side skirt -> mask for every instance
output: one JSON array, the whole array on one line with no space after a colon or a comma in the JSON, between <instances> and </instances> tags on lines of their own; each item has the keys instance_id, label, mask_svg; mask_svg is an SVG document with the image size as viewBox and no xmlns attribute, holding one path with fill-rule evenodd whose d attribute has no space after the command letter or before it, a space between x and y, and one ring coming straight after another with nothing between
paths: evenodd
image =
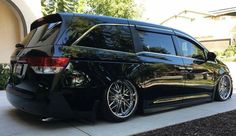
<instances>
[{"instance_id":1,"label":"side skirt","mask_svg":"<svg viewBox=\"0 0 236 136\"><path fill-rule=\"evenodd\" d=\"M205 97L198 97L191 99L185 99L177 100L179 101L171 104L164 104L164 103L160 105L158 105L154 107L148 107L144 109L144 114L148 114L158 112L167 111L175 109L184 108L182 107L187 107L200 104L208 102L212 102L213 100L212 101L212 97L213 96L209 95Z\"/></svg>"}]
</instances>

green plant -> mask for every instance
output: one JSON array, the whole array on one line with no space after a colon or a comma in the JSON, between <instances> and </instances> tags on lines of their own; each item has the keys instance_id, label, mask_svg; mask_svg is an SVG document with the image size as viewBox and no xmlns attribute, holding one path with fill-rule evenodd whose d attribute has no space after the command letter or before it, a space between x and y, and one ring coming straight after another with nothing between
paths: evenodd
<instances>
[{"instance_id":1,"label":"green plant","mask_svg":"<svg viewBox=\"0 0 236 136\"><path fill-rule=\"evenodd\" d=\"M104 15L108 16L126 18L130 19L139 18L143 9L135 3L135 0L41 0L42 11L43 15L47 15L59 12L65 12L84 13L100 15Z\"/></svg>"},{"instance_id":2,"label":"green plant","mask_svg":"<svg viewBox=\"0 0 236 136\"><path fill-rule=\"evenodd\" d=\"M229 45L231 46L227 46L229 47L223 51L220 51L214 53L216 54L218 59L225 62L235 62L236 60L236 45Z\"/></svg>"},{"instance_id":3,"label":"green plant","mask_svg":"<svg viewBox=\"0 0 236 136\"><path fill-rule=\"evenodd\" d=\"M5 88L7 81L8 78L10 73L10 68L8 64L0 64L0 90L6 89Z\"/></svg>"},{"instance_id":4,"label":"green plant","mask_svg":"<svg viewBox=\"0 0 236 136\"><path fill-rule=\"evenodd\" d=\"M224 52L220 51L215 51L214 53L218 56L223 56Z\"/></svg>"},{"instance_id":5,"label":"green plant","mask_svg":"<svg viewBox=\"0 0 236 136\"><path fill-rule=\"evenodd\" d=\"M93 14L103 15L117 17L132 19L140 17L140 9L136 4L134 0L98 0L87 0L87 7L90 7L90 10L87 11L88 13Z\"/></svg>"},{"instance_id":6,"label":"green plant","mask_svg":"<svg viewBox=\"0 0 236 136\"><path fill-rule=\"evenodd\" d=\"M224 52L224 56L230 57L236 55L236 45L232 45L228 47Z\"/></svg>"},{"instance_id":7,"label":"green plant","mask_svg":"<svg viewBox=\"0 0 236 136\"><path fill-rule=\"evenodd\" d=\"M78 7L79 1L77 0L41 0L42 11L43 15L47 15L59 12L76 12Z\"/></svg>"}]
</instances>

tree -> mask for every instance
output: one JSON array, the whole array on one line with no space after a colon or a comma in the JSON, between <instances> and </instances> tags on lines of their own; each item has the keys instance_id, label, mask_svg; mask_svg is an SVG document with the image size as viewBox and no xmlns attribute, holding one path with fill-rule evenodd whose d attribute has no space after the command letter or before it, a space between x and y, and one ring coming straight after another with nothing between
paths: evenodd
<instances>
[{"instance_id":1,"label":"tree","mask_svg":"<svg viewBox=\"0 0 236 136\"><path fill-rule=\"evenodd\" d=\"M42 12L45 16L46 15L59 12L69 12L84 13L102 15L117 17L133 19L139 17L140 13L139 9L135 3L134 0L43 0L41 1L42 7Z\"/></svg>"},{"instance_id":2,"label":"tree","mask_svg":"<svg viewBox=\"0 0 236 136\"><path fill-rule=\"evenodd\" d=\"M83 4L82 1L83 1L85 0L80 0L82 2L77 1L79 0L41 0L42 11L43 15L47 15L59 12L80 12L80 10L83 11L83 9L81 7L83 7L83 5L81 5L79 4ZM79 5L81 6L79 7Z\"/></svg>"},{"instance_id":3,"label":"tree","mask_svg":"<svg viewBox=\"0 0 236 136\"><path fill-rule=\"evenodd\" d=\"M140 13L138 8L134 1L135 0L87 0L87 4L90 9L87 12L91 14L94 14L103 15L116 17L127 18L131 19L136 18L140 16Z\"/></svg>"}]
</instances>

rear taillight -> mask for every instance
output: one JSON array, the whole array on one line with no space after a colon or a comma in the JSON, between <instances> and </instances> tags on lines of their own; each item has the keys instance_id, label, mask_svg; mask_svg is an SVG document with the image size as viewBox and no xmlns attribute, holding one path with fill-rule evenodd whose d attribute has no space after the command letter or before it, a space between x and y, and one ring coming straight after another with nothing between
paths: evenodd
<instances>
[{"instance_id":1,"label":"rear taillight","mask_svg":"<svg viewBox=\"0 0 236 136\"><path fill-rule=\"evenodd\" d=\"M26 61L27 64L33 69L35 73L40 74L55 74L60 72L66 67L69 62L69 58L59 57L25 57L27 58L23 58L19 59L22 60Z\"/></svg>"}]
</instances>

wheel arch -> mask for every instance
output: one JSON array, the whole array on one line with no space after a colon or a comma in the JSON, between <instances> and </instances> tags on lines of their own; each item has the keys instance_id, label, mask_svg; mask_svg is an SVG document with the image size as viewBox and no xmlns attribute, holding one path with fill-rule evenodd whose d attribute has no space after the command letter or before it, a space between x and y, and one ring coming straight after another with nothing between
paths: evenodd
<instances>
[{"instance_id":1,"label":"wheel arch","mask_svg":"<svg viewBox=\"0 0 236 136\"><path fill-rule=\"evenodd\" d=\"M231 90L232 90L229 99L232 95L233 91L233 81L231 76L229 72L230 71L223 71L225 72L221 73L215 81L214 89L212 97L213 102L215 99L216 101L216 97L215 97L217 92L216 92L218 88L220 79L224 76L226 75L230 77L231 83Z\"/></svg>"}]
</instances>

